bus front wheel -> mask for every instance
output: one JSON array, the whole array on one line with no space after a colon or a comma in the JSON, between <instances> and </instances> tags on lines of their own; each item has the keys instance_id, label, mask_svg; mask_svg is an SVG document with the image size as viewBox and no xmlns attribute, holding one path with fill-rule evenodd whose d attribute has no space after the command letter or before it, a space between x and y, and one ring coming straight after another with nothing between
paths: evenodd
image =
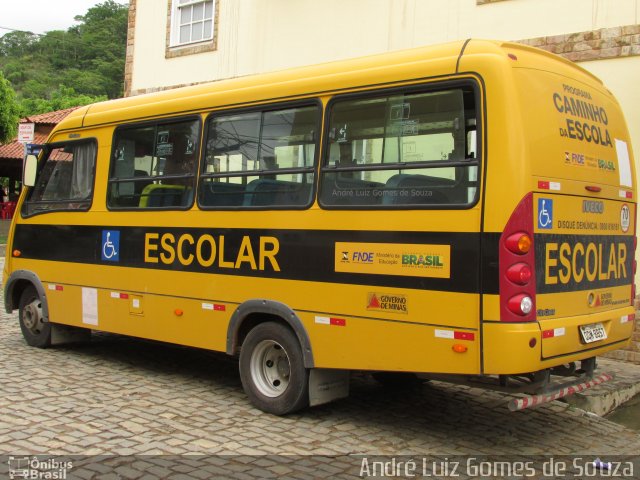
<instances>
[{"instance_id":1,"label":"bus front wheel","mask_svg":"<svg viewBox=\"0 0 640 480\"><path fill-rule=\"evenodd\" d=\"M42 311L42 302L36 290L32 285L25 289L20 298L19 307L19 321L22 333L28 345L41 348L45 348L51 345L51 326L49 322L45 320Z\"/></svg>"},{"instance_id":2,"label":"bus front wheel","mask_svg":"<svg viewBox=\"0 0 640 480\"><path fill-rule=\"evenodd\" d=\"M239 367L243 387L251 402L258 408L266 412L282 416L308 406L308 390L309 372L304 366L302 350L297 338L292 330L281 324L273 322L266 322L258 325L249 332L241 347Z\"/></svg>"}]
</instances>

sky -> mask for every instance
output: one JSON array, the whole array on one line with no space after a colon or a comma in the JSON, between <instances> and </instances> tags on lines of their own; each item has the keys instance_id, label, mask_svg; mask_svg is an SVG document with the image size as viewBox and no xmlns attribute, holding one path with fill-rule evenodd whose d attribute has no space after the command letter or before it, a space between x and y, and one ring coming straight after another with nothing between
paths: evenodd
<instances>
[{"instance_id":1,"label":"sky","mask_svg":"<svg viewBox=\"0 0 640 480\"><path fill-rule=\"evenodd\" d=\"M6 28L29 31L40 34L53 30L65 30L76 24L74 17L78 15L84 15L88 9L99 3L103 3L103 0L0 0L0 36L10 32ZM115 0L121 4L127 4L129 0Z\"/></svg>"}]
</instances>

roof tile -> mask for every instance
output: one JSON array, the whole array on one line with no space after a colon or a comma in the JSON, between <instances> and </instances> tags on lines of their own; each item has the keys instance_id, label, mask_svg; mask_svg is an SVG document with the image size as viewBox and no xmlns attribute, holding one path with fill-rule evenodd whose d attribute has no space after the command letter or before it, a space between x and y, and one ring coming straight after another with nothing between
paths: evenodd
<instances>
[{"instance_id":1,"label":"roof tile","mask_svg":"<svg viewBox=\"0 0 640 480\"><path fill-rule=\"evenodd\" d=\"M44 125L55 125L65 118L70 113L80 107L73 107L71 108L30 116L22 119L21 118L20 123L32 123ZM24 145L18 142L17 143L17 136L15 141L6 144L0 145L0 158L19 159L23 159L24 155ZM33 143L42 144L47 140L48 133L43 133L36 130Z\"/></svg>"}]
</instances>

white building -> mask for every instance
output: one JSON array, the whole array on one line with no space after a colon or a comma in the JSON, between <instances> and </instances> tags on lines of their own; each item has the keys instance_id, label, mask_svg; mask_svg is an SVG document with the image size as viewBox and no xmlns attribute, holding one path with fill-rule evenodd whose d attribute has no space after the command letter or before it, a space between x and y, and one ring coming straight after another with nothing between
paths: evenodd
<instances>
[{"instance_id":1,"label":"white building","mask_svg":"<svg viewBox=\"0 0 640 480\"><path fill-rule=\"evenodd\" d=\"M635 153L640 151L640 17L640 0L273 0L130 0L130 21L125 94L132 95L185 85L437 43L473 37L517 41L547 49L577 62L601 78L622 104L629 126Z\"/></svg>"}]
</instances>

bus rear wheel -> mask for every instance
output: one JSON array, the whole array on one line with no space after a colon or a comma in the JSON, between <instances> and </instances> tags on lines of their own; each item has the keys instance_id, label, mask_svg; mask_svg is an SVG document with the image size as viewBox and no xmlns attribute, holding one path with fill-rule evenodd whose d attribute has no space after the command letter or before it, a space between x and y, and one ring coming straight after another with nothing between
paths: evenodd
<instances>
[{"instance_id":1,"label":"bus rear wheel","mask_svg":"<svg viewBox=\"0 0 640 480\"><path fill-rule=\"evenodd\" d=\"M241 347L239 367L242 385L252 404L263 411L277 415L285 415L308 406L308 390L309 372L304 366L302 350L297 338L291 329L281 324L273 322L267 322L258 325L249 332Z\"/></svg>"},{"instance_id":2,"label":"bus rear wheel","mask_svg":"<svg viewBox=\"0 0 640 480\"><path fill-rule=\"evenodd\" d=\"M51 326L49 322L44 319L42 308L42 302L34 286L30 286L25 289L20 298L19 307L19 321L22 333L28 345L40 348L45 348L51 345Z\"/></svg>"}]
</instances>

